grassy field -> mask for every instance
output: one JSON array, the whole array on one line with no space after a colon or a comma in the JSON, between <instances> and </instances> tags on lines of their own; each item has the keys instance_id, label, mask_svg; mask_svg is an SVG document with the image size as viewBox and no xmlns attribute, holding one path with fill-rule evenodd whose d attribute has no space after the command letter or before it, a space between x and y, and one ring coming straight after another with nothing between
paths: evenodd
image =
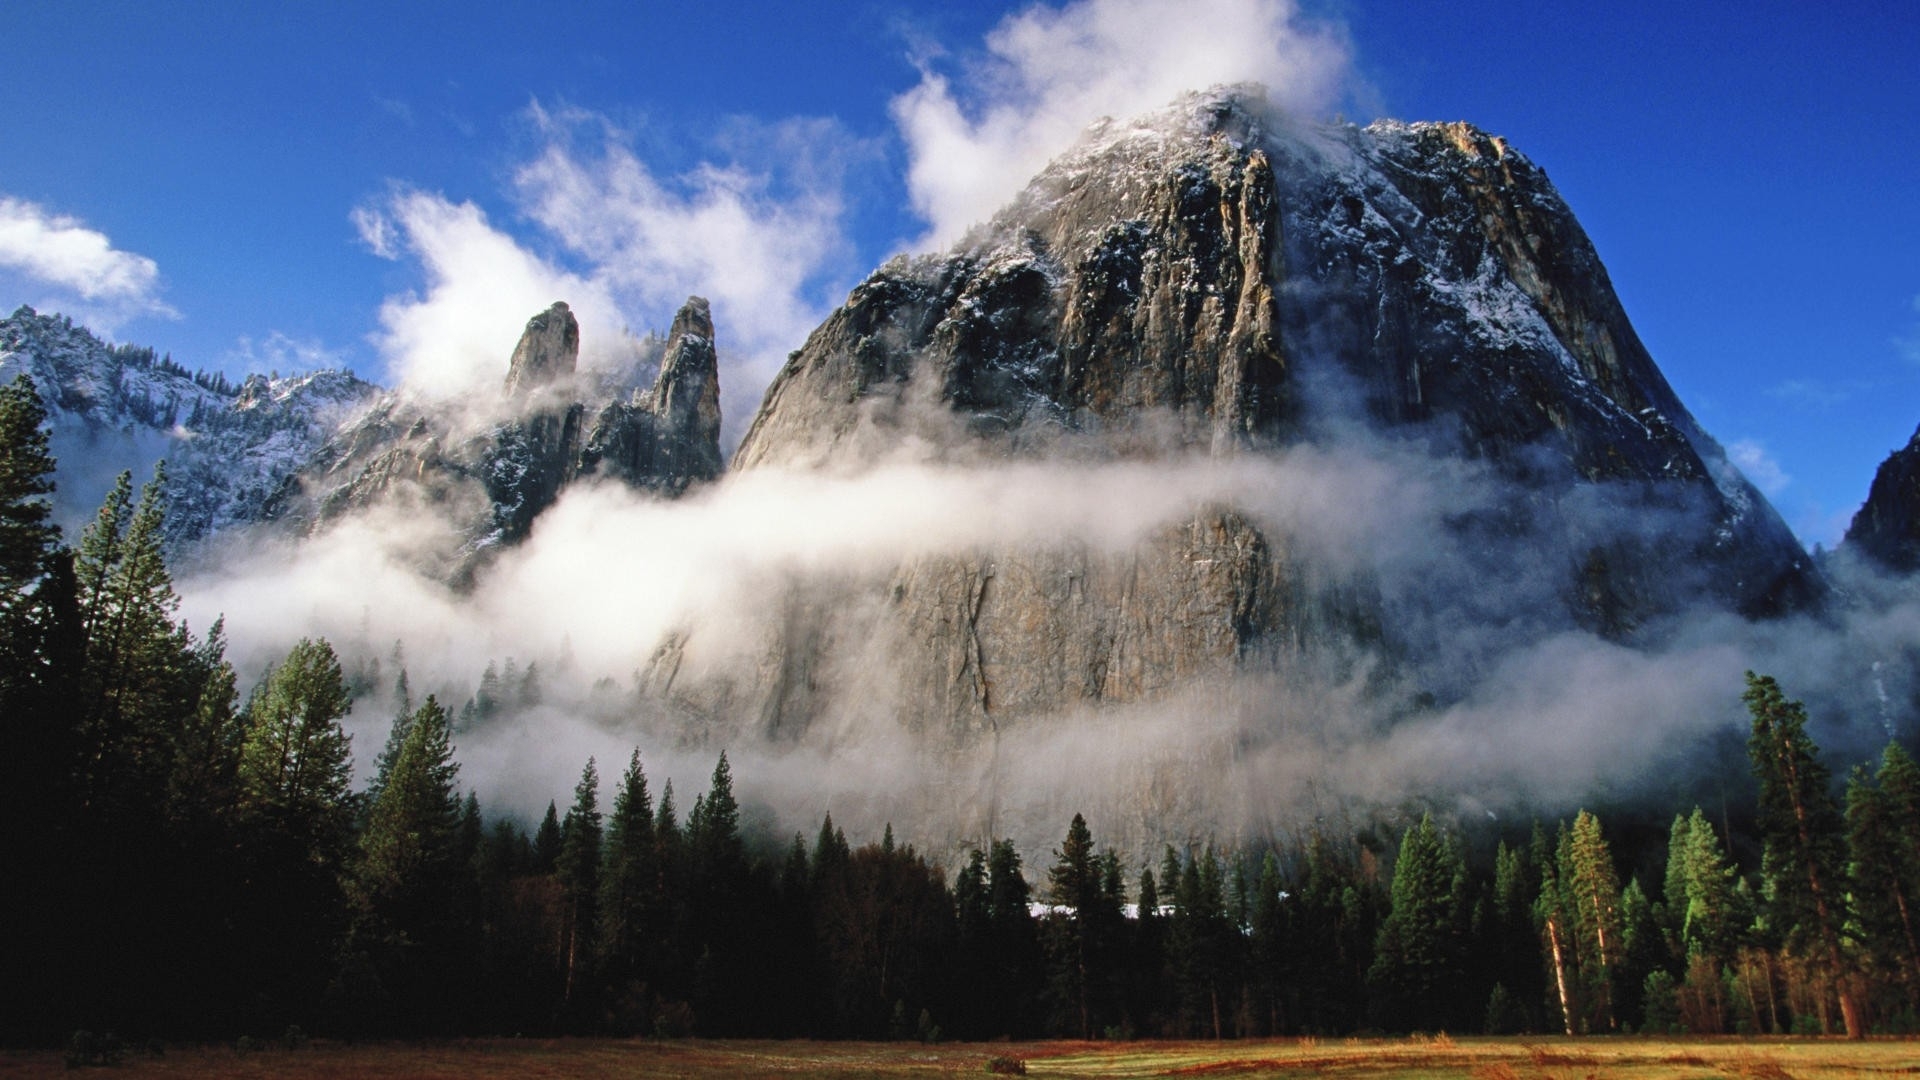
<instances>
[{"instance_id":1,"label":"grassy field","mask_svg":"<svg viewBox=\"0 0 1920 1080\"><path fill-rule=\"evenodd\" d=\"M1015 1043L939 1045L786 1041L490 1040L348 1046L318 1042L298 1050L269 1049L240 1053L229 1047L172 1048L161 1058L131 1053L109 1076L357 1078L680 1077L698 1079L729 1077L851 1077L988 1076L993 1059L1018 1059L1031 1077L1139 1078L1154 1077L1295 1077L1325 1073L1345 1078L1440 1077L1468 1080L1584 1080L1595 1077L1641 1080L1805 1080L1920 1075L1920 1040L1750 1040L1728 1039L1456 1039L1301 1040L1222 1043ZM0 1078L70 1075L60 1053L0 1053Z\"/></svg>"}]
</instances>

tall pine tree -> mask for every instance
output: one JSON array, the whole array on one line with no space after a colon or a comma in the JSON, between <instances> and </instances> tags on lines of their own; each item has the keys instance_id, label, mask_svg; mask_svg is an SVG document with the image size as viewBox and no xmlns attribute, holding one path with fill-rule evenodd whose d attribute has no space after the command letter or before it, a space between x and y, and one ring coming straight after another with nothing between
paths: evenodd
<instances>
[{"instance_id":1,"label":"tall pine tree","mask_svg":"<svg viewBox=\"0 0 1920 1080\"><path fill-rule=\"evenodd\" d=\"M1846 919L1843 888L1844 840L1842 817L1829 785L1829 775L1806 728L1804 706L1786 697L1774 679L1748 671L1744 699L1753 721L1748 750L1759 787L1758 826L1763 842L1762 874L1766 887L1766 920L1789 953L1807 960L1823 987L1817 1015L1824 1033L1832 1031L1828 1003L1837 998L1848 1037L1864 1036L1864 1025L1841 937Z\"/></svg>"}]
</instances>

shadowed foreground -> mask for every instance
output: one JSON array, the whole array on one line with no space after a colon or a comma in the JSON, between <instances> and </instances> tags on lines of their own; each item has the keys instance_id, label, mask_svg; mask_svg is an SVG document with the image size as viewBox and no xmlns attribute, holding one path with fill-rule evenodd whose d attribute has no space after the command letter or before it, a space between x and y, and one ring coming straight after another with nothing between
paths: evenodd
<instances>
[{"instance_id":1,"label":"shadowed foreground","mask_svg":"<svg viewBox=\"0 0 1920 1080\"><path fill-rule=\"evenodd\" d=\"M1440 1038L1291 1040L1264 1042L1194 1043L1190 1042L945 1044L770 1041L501 1040L355 1045L316 1043L298 1050L264 1049L241 1053L228 1046L174 1049L159 1057L131 1052L110 1076L487 1078L492 1077L875 1077L992 1074L993 1063L1022 1062L1029 1077L1289 1076L1337 1071L1342 1077L1457 1077L1478 1080L1729 1077L1738 1080L1810 1080L1920 1073L1920 1041L1907 1039L1854 1042L1808 1039L1453 1039ZM0 1053L0 1078L71 1075L60 1053Z\"/></svg>"}]
</instances>

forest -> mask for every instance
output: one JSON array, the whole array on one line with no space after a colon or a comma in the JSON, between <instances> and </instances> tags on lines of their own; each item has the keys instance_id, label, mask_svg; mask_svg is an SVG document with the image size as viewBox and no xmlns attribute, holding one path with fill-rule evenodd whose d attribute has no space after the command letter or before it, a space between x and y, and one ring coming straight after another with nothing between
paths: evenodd
<instances>
[{"instance_id":1,"label":"forest","mask_svg":"<svg viewBox=\"0 0 1920 1080\"><path fill-rule=\"evenodd\" d=\"M1748 673L1748 813L1716 822L1695 806L1666 808L1671 828L1609 834L1595 813L1471 833L1436 818L1256 846L1234 838L1129 864L1075 815L1053 851L1038 855L992 840L950 869L887 832L854 845L830 818L785 842L745 834L726 754L684 810L669 781L654 791L639 750L617 763L585 762L577 785L534 828L487 810L460 781L456 711L430 696L399 709L364 787L356 791L344 719L355 695L327 641L301 640L243 698L218 623L196 636L181 621L162 547L158 483L137 495L125 474L72 547L49 519L53 471L39 398L26 379L0 389L0 810L7 876L0 892L0 1043L54 1045L84 1030L130 1039L196 1040L306 1033L351 1039L557 1033L906 1039L1232 1037L1366 1032L1863 1034L1920 1027L1920 766L1897 744L1837 784L1806 731L1807 714L1771 677Z\"/></svg>"}]
</instances>

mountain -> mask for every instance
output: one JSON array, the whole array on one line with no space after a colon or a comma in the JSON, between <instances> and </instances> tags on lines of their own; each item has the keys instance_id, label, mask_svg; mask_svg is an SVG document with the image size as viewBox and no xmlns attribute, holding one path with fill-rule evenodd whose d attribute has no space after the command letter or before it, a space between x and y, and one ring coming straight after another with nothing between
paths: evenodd
<instances>
[{"instance_id":1,"label":"mountain","mask_svg":"<svg viewBox=\"0 0 1920 1080\"><path fill-rule=\"evenodd\" d=\"M1846 547L1862 552L1883 566L1901 573L1911 573L1920 569L1920 429L1907 444L1890 454L1877 470L1866 500L1851 522L1844 540Z\"/></svg>"},{"instance_id":2,"label":"mountain","mask_svg":"<svg viewBox=\"0 0 1920 1080\"><path fill-rule=\"evenodd\" d=\"M1011 543L902 561L857 594L797 585L773 622L760 670L710 692L677 681L679 641L654 661L680 707L715 724L750 722L786 736L876 699L961 744L1010 723L1102 705L1148 703L1178 691L1368 652L1419 688L1408 701L1455 700L1505 645L1573 629L1636 642L1696 608L1764 616L1817 601L1821 581L1784 523L1681 404L1633 331L1592 245L1544 173L1505 141L1464 124L1308 125L1274 113L1257 91L1232 89L1191 96L1156 116L1099 124L1006 208L946 253L893 260L859 285L778 374L734 458L733 469L840 469L912 456L936 464L1044 462L1207 462L1285 477L1303 460L1375 458L1411 475L1462 476L1457 499L1422 526L1431 557L1419 574L1379 565L1345 568L1314 552L1316 523L1266 511L1259 485L1213 497L1119 551L1080 540ZM1463 655L1462 639L1497 640Z\"/></svg>"},{"instance_id":3,"label":"mountain","mask_svg":"<svg viewBox=\"0 0 1920 1080\"><path fill-rule=\"evenodd\" d=\"M507 364L501 391L458 402L422 402L400 391L385 394L361 415L332 434L286 483L263 517L312 532L344 517L377 509L418 510L449 529L447 537L424 553L431 575L468 584L495 554L525 539L536 520L575 479L596 475L667 498L720 476L718 369L709 304L692 296L679 311L657 355L644 341L632 369L593 380L578 370L579 325L566 302L558 302L530 319ZM637 389L640 368L658 368L649 390Z\"/></svg>"},{"instance_id":4,"label":"mountain","mask_svg":"<svg viewBox=\"0 0 1920 1080\"><path fill-rule=\"evenodd\" d=\"M60 464L55 514L72 539L88 523L116 473L130 469L143 482L159 459L167 460L166 529L168 546L177 553L228 527L260 519L276 493L347 416L366 403L379 389L343 371L322 371L289 377L253 375L236 387L222 375L191 371L146 347L108 344L63 316L43 315L24 305L0 322L0 379L10 382L21 373L31 376L49 413L51 448Z\"/></svg>"}]
</instances>

